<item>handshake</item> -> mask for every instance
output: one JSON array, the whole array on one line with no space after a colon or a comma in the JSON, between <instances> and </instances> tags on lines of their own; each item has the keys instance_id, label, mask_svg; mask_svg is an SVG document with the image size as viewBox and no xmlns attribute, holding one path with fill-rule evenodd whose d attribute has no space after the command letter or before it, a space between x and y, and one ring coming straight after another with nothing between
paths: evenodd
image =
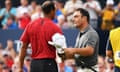
<instances>
[{"instance_id":1,"label":"handshake","mask_svg":"<svg viewBox=\"0 0 120 72\"><path fill-rule=\"evenodd\" d=\"M59 34L61 33L57 33L52 36L52 41L48 41L48 45L49 44L55 47L56 49L58 54L64 54L64 48L68 47L66 45L66 40L64 36L65 35Z\"/></svg>"}]
</instances>

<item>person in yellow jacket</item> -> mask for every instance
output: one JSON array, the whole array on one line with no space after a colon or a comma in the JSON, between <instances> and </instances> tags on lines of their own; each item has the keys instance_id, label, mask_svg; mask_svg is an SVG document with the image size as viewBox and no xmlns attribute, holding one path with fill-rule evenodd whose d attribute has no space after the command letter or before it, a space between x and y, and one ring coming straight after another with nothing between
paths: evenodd
<instances>
[{"instance_id":1,"label":"person in yellow jacket","mask_svg":"<svg viewBox=\"0 0 120 72\"><path fill-rule=\"evenodd\" d=\"M109 39L107 45L106 50L106 54L109 58L110 57L114 59L115 68L115 71L113 72L120 72L120 36L119 38L120 34L120 27L116 28L110 31Z\"/></svg>"},{"instance_id":2,"label":"person in yellow jacket","mask_svg":"<svg viewBox=\"0 0 120 72\"><path fill-rule=\"evenodd\" d=\"M114 2L110 0L107 0L105 9L102 11L102 20L101 29L104 30L110 30L114 28L115 27L114 22L115 17L116 15L116 11L114 9Z\"/></svg>"}]
</instances>

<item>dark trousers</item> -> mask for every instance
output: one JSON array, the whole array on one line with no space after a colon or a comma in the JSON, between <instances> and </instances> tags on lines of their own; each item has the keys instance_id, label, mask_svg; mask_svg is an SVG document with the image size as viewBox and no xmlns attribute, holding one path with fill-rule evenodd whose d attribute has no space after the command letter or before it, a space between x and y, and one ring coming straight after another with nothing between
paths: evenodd
<instances>
[{"instance_id":1,"label":"dark trousers","mask_svg":"<svg viewBox=\"0 0 120 72\"><path fill-rule=\"evenodd\" d=\"M120 67L116 66L115 65L115 69L114 72L120 72Z\"/></svg>"},{"instance_id":2,"label":"dark trousers","mask_svg":"<svg viewBox=\"0 0 120 72\"><path fill-rule=\"evenodd\" d=\"M55 60L53 59L35 59L33 60L32 60L31 64L31 68L30 72L58 72L57 64Z\"/></svg>"}]
</instances>

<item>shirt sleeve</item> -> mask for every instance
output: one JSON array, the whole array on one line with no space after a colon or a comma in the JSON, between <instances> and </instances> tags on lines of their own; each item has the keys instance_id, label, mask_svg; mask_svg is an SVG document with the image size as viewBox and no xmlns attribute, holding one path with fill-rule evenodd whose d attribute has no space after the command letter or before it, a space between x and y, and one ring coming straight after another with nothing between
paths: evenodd
<instances>
[{"instance_id":1,"label":"shirt sleeve","mask_svg":"<svg viewBox=\"0 0 120 72\"><path fill-rule=\"evenodd\" d=\"M11 14L12 13L15 17L17 13L17 12L16 8L12 8Z\"/></svg>"},{"instance_id":2,"label":"shirt sleeve","mask_svg":"<svg viewBox=\"0 0 120 72\"><path fill-rule=\"evenodd\" d=\"M3 9L5 8L1 9L0 14L0 16L3 16L5 12L5 9Z\"/></svg>"},{"instance_id":3,"label":"shirt sleeve","mask_svg":"<svg viewBox=\"0 0 120 72\"><path fill-rule=\"evenodd\" d=\"M97 10L101 10L101 7L98 1L96 1L96 8Z\"/></svg>"},{"instance_id":4,"label":"shirt sleeve","mask_svg":"<svg viewBox=\"0 0 120 72\"><path fill-rule=\"evenodd\" d=\"M28 31L29 24L25 29L20 38L21 41L25 43L29 43L30 41Z\"/></svg>"},{"instance_id":5,"label":"shirt sleeve","mask_svg":"<svg viewBox=\"0 0 120 72\"><path fill-rule=\"evenodd\" d=\"M99 38L97 34L98 33L93 32L89 32L91 33L89 34L86 46L93 46L91 47L95 48L97 43L99 42Z\"/></svg>"}]
</instances>

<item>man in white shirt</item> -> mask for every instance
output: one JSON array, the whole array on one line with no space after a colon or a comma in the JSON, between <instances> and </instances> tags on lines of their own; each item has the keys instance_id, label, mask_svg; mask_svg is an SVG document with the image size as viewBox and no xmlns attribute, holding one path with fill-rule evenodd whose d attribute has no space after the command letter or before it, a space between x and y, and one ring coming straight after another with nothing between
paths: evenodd
<instances>
[{"instance_id":1,"label":"man in white shirt","mask_svg":"<svg viewBox=\"0 0 120 72\"><path fill-rule=\"evenodd\" d=\"M90 16L90 25L94 28L96 29L98 25L98 21L97 23L98 19L98 15L101 10L101 7L98 1L94 0L86 0L88 1L84 4L84 8L89 12Z\"/></svg>"},{"instance_id":2,"label":"man in white shirt","mask_svg":"<svg viewBox=\"0 0 120 72\"><path fill-rule=\"evenodd\" d=\"M29 11L28 0L20 0L21 4L22 5L18 7L17 10L17 17L19 18L25 13L29 13Z\"/></svg>"},{"instance_id":3,"label":"man in white shirt","mask_svg":"<svg viewBox=\"0 0 120 72\"><path fill-rule=\"evenodd\" d=\"M29 9L28 0L20 0L21 3L21 6L20 6L17 8L17 19L18 19L18 23L19 25L18 25L20 29L24 29L29 22L28 21L30 17L30 8ZM21 21L23 20L23 17L28 17L26 18L27 19L27 22L26 23L24 23L26 20L24 22ZM24 24L23 24L24 23Z\"/></svg>"}]
</instances>

